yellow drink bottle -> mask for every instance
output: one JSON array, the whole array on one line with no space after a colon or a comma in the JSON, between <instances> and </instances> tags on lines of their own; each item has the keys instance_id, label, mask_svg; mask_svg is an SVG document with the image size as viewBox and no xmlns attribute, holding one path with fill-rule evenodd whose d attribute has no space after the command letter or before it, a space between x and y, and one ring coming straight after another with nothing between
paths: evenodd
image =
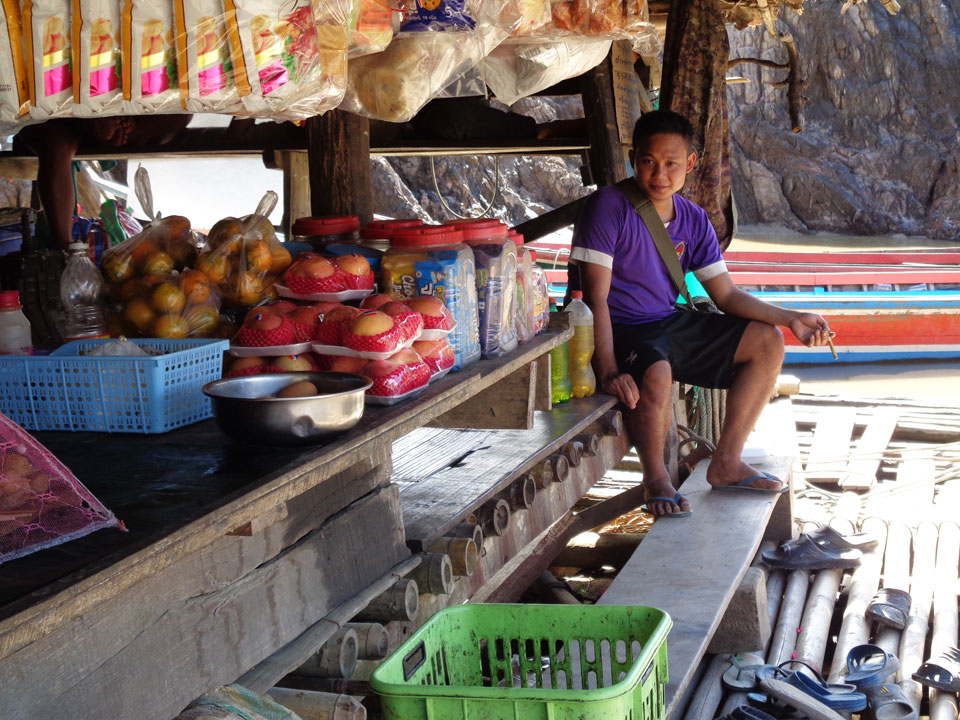
<instances>
[{"instance_id":1,"label":"yellow drink bottle","mask_svg":"<svg viewBox=\"0 0 960 720\"><path fill-rule=\"evenodd\" d=\"M591 363L594 350L594 325L592 312L583 300L581 291L573 291L571 301L563 310L572 314L572 323L574 330L574 335L569 342L570 350L569 372L572 392L573 397L580 398L592 395L596 389L596 379Z\"/></svg>"}]
</instances>

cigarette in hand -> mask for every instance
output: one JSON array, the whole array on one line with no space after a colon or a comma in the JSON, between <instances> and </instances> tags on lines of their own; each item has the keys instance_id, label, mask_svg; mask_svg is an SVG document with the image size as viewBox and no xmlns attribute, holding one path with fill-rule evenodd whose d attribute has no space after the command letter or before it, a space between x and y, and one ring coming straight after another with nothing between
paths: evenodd
<instances>
[{"instance_id":1,"label":"cigarette in hand","mask_svg":"<svg viewBox=\"0 0 960 720\"><path fill-rule=\"evenodd\" d=\"M832 355L835 360L839 358L835 348L832 338L832 333L828 333L828 344L830 348Z\"/></svg>"}]
</instances>

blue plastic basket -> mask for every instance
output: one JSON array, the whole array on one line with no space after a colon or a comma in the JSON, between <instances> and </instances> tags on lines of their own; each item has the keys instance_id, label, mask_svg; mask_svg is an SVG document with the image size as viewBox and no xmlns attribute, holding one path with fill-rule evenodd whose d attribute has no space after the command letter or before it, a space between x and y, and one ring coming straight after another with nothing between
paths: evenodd
<instances>
[{"instance_id":1,"label":"blue plastic basket","mask_svg":"<svg viewBox=\"0 0 960 720\"><path fill-rule=\"evenodd\" d=\"M70 341L46 357L0 356L0 411L25 428L36 430L160 433L212 417L211 401L201 391L202 385L221 377L223 353L230 347L228 340L188 339L135 339L130 342L159 348L166 354L149 357L89 357L84 354L109 339Z\"/></svg>"}]
</instances>

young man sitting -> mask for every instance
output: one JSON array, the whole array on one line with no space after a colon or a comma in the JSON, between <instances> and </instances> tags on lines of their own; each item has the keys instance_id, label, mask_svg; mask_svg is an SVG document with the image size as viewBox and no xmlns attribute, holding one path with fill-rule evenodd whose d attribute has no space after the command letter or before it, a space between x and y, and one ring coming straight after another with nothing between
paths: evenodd
<instances>
[{"instance_id":1,"label":"young man sitting","mask_svg":"<svg viewBox=\"0 0 960 720\"><path fill-rule=\"evenodd\" d=\"M787 327L805 346L825 345L831 333L825 320L817 314L795 312L771 305L736 287L723 261L716 235L705 211L678 194L696 162L692 126L684 117L669 111L658 111L642 116L636 124L630 156L636 184L651 202L666 227L684 272L693 271L723 314L678 311L675 306L677 290L646 226L623 191L614 186L602 187L585 201L576 225L570 261L577 263L584 299L594 314L596 349L593 362L601 389L617 396L628 409L625 416L628 434L636 448L644 470L644 494L648 509L658 518L690 514L690 503L672 485L664 460L664 446L672 417L671 392L673 380L704 387L729 389L721 435L706 476L711 486L778 493L788 490L784 482L741 461L744 443L772 394L784 355L783 338L778 326Z\"/></svg>"}]
</instances>

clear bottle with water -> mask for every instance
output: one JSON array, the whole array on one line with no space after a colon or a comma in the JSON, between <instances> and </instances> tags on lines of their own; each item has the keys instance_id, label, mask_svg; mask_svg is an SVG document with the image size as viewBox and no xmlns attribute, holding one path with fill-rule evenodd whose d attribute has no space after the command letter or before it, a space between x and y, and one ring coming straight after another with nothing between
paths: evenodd
<instances>
[{"instance_id":1,"label":"clear bottle with water","mask_svg":"<svg viewBox=\"0 0 960 720\"><path fill-rule=\"evenodd\" d=\"M0 291L0 355L31 355L33 350L30 324L22 311L18 290Z\"/></svg>"},{"instance_id":2,"label":"clear bottle with water","mask_svg":"<svg viewBox=\"0 0 960 720\"><path fill-rule=\"evenodd\" d=\"M594 347L594 322L592 312L583 300L581 291L572 291L572 301L563 309L571 314L574 334L570 341L570 357L569 362L572 397L580 398L592 395L596 390L596 377L591 364Z\"/></svg>"},{"instance_id":3,"label":"clear bottle with water","mask_svg":"<svg viewBox=\"0 0 960 720\"><path fill-rule=\"evenodd\" d=\"M67 263L60 282L60 295L65 317L65 327L64 336L67 341L82 339L101 338L108 337L104 317L102 297L103 291L103 281L99 271L89 257L87 243L69 243Z\"/></svg>"}]
</instances>

